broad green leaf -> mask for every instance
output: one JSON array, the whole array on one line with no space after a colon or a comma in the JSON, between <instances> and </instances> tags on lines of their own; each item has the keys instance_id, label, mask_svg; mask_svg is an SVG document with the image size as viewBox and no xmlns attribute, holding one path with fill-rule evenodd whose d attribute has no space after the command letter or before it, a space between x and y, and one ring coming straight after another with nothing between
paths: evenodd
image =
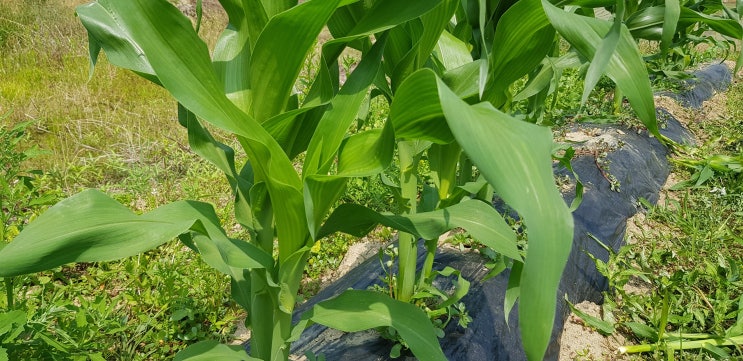
<instances>
[{"instance_id":1,"label":"broad green leaf","mask_svg":"<svg viewBox=\"0 0 743 361\"><path fill-rule=\"evenodd\" d=\"M106 261L133 256L158 246L190 230L209 236L216 240L217 252L227 251L224 257L238 257L240 263L249 262L245 267L261 267L270 259L261 258L261 253L253 253L253 249L242 248L243 245L229 243L218 223L218 218L209 204L191 201L182 201L169 204L142 215L137 215L100 191L87 190L58 203L25 228L9 245L0 251L0 261L3 265L0 275L5 277L42 271L73 262L89 262Z\"/></svg>"},{"instance_id":2,"label":"broad green leaf","mask_svg":"<svg viewBox=\"0 0 743 361\"><path fill-rule=\"evenodd\" d=\"M292 158L301 152L305 151L319 121L318 113L321 114L325 109L326 103L319 104L314 104L282 113L268 120L263 123L264 128L272 135L285 151L288 157Z\"/></svg>"},{"instance_id":3,"label":"broad green leaf","mask_svg":"<svg viewBox=\"0 0 743 361\"><path fill-rule=\"evenodd\" d=\"M251 31L256 33L260 32L259 24L266 19L255 19L261 17L259 12L254 11L248 12L253 16L249 21L246 17L241 4L234 4L238 7L232 11L232 6L224 6L230 18L230 22L219 38L213 51L213 65L216 72L223 85L223 90L227 97L243 112L248 113L252 105L252 98L249 90L251 81L249 71L249 66L251 59L252 45L258 36L250 37Z\"/></svg>"},{"instance_id":4,"label":"broad green leaf","mask_svg":"<svg viewBox=\"0 0 743 361\"><path fill-rule=\"evenodd\" d=\"M0 341L11 342L23 331L23 327L21 327L27 323L26 312L19 310L5 312L0 313ZM15 328L18 332L12 332Z\"/></svg>"},{"instance_id":5,"label":"broad green leaf","mask_svg":"<svg viewBox=\"0 0 743 361\"><path fill-rule=\"evenodd\" d=\"M469 292L470 282L462 276L460 271L448 266L440 271L434 272L434 277L438 275L446 277L456 276L455 289L453 293L447 297L445 301L438 305L438 309L444 309L458 302Z\"/></svg>"},{"instance_id":6,"label":"broad green leaf","mask_svg":"<svg viewBox=\"0 0 743 361\"><path fill-rule=\"evenodd\" d=\"M695 11L687 7L681 7L681 11L679 17L679 27L686 27L698 22L706 24L713 30L723 35L735 38L736 39L743 39L743 28L737 19L726 19L711 15L709 15Z\"/></svg>"},{"instance_id":7,"label":"broad green leaf","mask_svg":"<svg viewBox=\"0 0 743 361\"><path fill-rule=\"evenodd\" d=\"M218 0L228 16L228 23L225 31L221 34L219 39L215 48L223 47L228 53L234 50L241 52L244 50L242 46L245 41L249 41L248 48L246 52L247 57L235 57L231 56L223 57L219 56L220 60L227 60L232 59L236 61L241 62L243 66L247 66L249 62L243 62L243 60L249 61L250 50L254 47L260 33L268 21L268 16L260 0ZM232 41L223 42L226 37L230 37L232 32L236 34L233 40L240 40L236 42ZM231 42L233 45L226 45Z\"/></svg>"},{"instance_id":8,"label":"broad green leaf","mask_svg":"<svg viewBox=\"0 0 743 361\"><path fill-rule=\"evenodd\" d=\"M339 0L327 0L325 1L309 1L295 7L271 18L259 37L254 48L251 60L250 73L252 100L252 114L260 123L284 111L290 94L297 78L303 66L305 58L314 45L318 35L338 5Z\"/></svg>"},{"instance_id":9,"label":"broad green leaf","mask_svg":"<svg viewBox=\"0 0 743 361\"><path fill-rule=\"evenodd\" d=\"M556 88L556 83L563 70L570 68L576 68L581 66L581 61L575 52L569 52L558 58L548 57L544 59L540 70L536 75L531 76L527 84L520 92L513 97L514 102L525 100L537 94L543 90L549 87L549 93L553 93ZM452 86L448 83L450 87Z\"/></svg>"},{"instance_id":10,"label":"broad green leaf","mask_svg":"<svg viewBox=\"0 0 743 361\"><path fill-rule=\"evenodd\" d=\"M517 120L497 110L487 102L471 106L461 100L429 71L432 82L436 82L443 111L452 132L469 157L503 200L522 215L529 230L529 247L524 263L520 287L519 321L526 354L530 360L538 360L542 358L548 344L555 314L555 295L572 243L573 224L571 215L554 183L551 157L552 135L550 129Z\"/></svg>"},{"instance_id":11,"label":"broad green leaf","mask_svg":"<svg viewBox=\"0 0 743 361\"><path fill-rule=\"evenodd\" d=\"M279 270L279 274L280 290L278 296L278 308L283 312L290 316L293 312L294 308L298 301L296 297L297 296L301 281L304 276L304 271L310 252L310 247L303 247L288 258Z\"/></svg>"},{"instance_id":12,"label":"broad green leaf","mask_svg":"<svg viewBox=\"0 0 743 361\"><path fill-rule=\"evenodd\" d=\"M303 165L303 175L306 177L313 174L322 173L327 173L347 132L350 125L356 118L359 107L367 96L369 88L375 80L377 74L380 70L382 56L385 45L385 37L381 37L352 73L340 91L331 102L330 107L323 115L309 144L305 161Z\"/></svg>"},{"instance_id":13,"label":"broad green leaf","mask_svg":"<svg viewBox=\"0 0 743 361\"><path fill-rule=\"evenodd\" d=\"M345 46L350 43L362 39L366 42L369 35L377 34L419 17L435 8L444 0L410 0L406 1L388 0L380 0L373 3L370 7L366 7L367 2L363 2L364 6L339 9L328 24L331 31L336 38L323 45L323 53L327 61L333 61L338 57Z\"/></svg>"},{"instance_id":14,"label":"broad green leaf","mask_svg":"<svg viewBox=\"0 0 743 361\"><path fill-rule=\"evenodd\" d=\"M250 189L249 194L251 209L254 215L254 224L247 228L254 231L255 240L265 252L271 253L274 247L274 208L265 183L260 181Z\"/></svg>"},{"instance_id":15,"label":"broad green leaf","mask_svg":"<svg viewBox=\"0 0 743 361\"><path fill-rule=\"evenodd\" d=\"M436 54L438 58L447 70L458 68L472 63L473 59L469 49L468 44L454 36L447 31L443 31L436 46Z\"/></svg>"},{"instance_id":16,"label":"broad green leaf","mask_svg":"<svg viewBox=\"0 0 743 361\"><path fill-rule=\"evenodd\" d=\"M407 22L404 27L400 26L390 29L390 45L385 53L385 63L388 68L387 74L391 77L392 88L396 89L401 82L416 70L424 66L430 60L430 55L442 33L449 23L457 6L457 0L446 0L440 2L437 6L420 17Z\"/></svg>"},{"instance_id":17,"label":"broad green leaf","mask_svg":"<svg viewBox=\"0 0 743 361\"><path fill-rule=\"evenodd\" d=\"M405 80L399 87L391 105L389 119L394 127L396 139L413 139L426 140L437 143L443 144L452 142L454 139L444 118L435 88L425 86L429 80L425 77L421 76L422 72L416 72Z\"/></svg>"},{"instance_id":18,"label":"broad green leaf","mask_svg":"<svg viewBox=\"0 0 743 361\"><path fill-rule=\"evenodd\" d=\"M234 162L234 150L228 146L215 140L213 136L202 126L194 114L179 104L178 109L179 122L188 129L188 136L189 144L194 152L220 169L225 175L232 189L235 196L235 216L240 223L250 229L253 225L253 217L251 207L248 200L249 191L252 186L252 179L246 179L237 173Z\"/></svg>"},{"instance_id":19,"label":"broad green leaf","mask_svg":"<svg viewBox=\"0 0 743 361\"><path fill-rule=\"evenodd\" d=\"M250 271L246 269L233 269L231 276L231 286L230 288L232 299L245 310L251 310L251 296L250 275Z\"/></svg>"},{"instance_id":20,"label":"broad green leaf","mask_svg":"<svg viewBox=\"0 0 743 361\"><path fill-rule=\"evenodd\" d=\"M334 298L319 303L303 315L303 319L308 319L332 328L347 332L355 332L382 327L393 327L409 347L413 354L420 360L433 361L446 360L436 337L433 326L425 313L418 307L408 303L395 300L384 294L372 291L349 290Z\"/></svg>"},{"instance_id":21,"label":"broad green leaf","mask_svg":"<svg viewBox=\"0 0 743 361\"><path fill-rule=\"evenodd\" d=\"M378 213L365 207L354 204L343 204L334 211L319 232L318 239L338 231L360 237L365 235L378 224L384 225L416 236L423 239L435 239L447 231L456 228L463 228L478 241L509 258L517 259L521 258L517 248L515 235L503 218L494 208L485 203L478 200L467 200L444 209L408 215L391 215Z\"/></svg>"},{"instance_id":22,"label":"broad green leaf","mask_svg":"<svg viewBox=\"0 0 743 361\"><path fill-rule=\"evenodd\" d=\"M662 39L665 11L665 7L661 6L655 6L640 10L632 14L626 19L625 24L632 36L639 39L658 40Z\"/></svg>"},{"instance_id":23,"label":"broad green leaf","mask_svg":"<svg viewBox=\"0 0 743 361\"><path fill-rule=\"evenodd\" d=\"M667 22L666 17L669 13L674 14L676 10L672 8L668 9L664 6L653 6L641 10L631 16L626 22L626 26L634 37L652 40L662 40L664 35L664 30ZM712 29L720 34L738 39L743 38L743 29L739 22L733 19L727 19L695 11L685 6L681 6L678 12L676 29L683 29L698 23L702 23L707 25Z\"/></svg>"},{"instance_id":24,"label":"broad green leaf","mask_svg":"<svg viewBox=\"0 0 743 361\"><path fill-rule=\"evenodd\" d=\"M678 0L665 0L665 7L661 40L661 52L666 53L670 47L677 29L678 22L680 18L681 8L680 4Z\"/></svg>"},{"instance_id":25,"label":"broad green leaf","mask_svg":"<svg viewBox=\"0 0 743 361\"><path fill-rule=\"evenodd\" d=\"M256 246L252 244L242 240L231 239L221 235L214 235L208 236L201 234L194 234L191 240L194 249L199 253L206 263L225 274L230 275L230 268L272 268L273 260L269 254ZM182 236L180 240L185 240Z\"/></svg>"},{"instance_id":26,"label":"broad green leaf","mask_svg":"<svg viewBox=\"0 0 743 361\"><path fill-rule=\"evenodd\" d=\"M462 150L459 144L453 142L446 145L440 145L434 144L429 149L427 155L431 170L431 175L438 192L438 198L442 200L449 198L454 192L456 186L457 176L457 167Z\"/></svg>"},{"instance_id":27,"label":"broad green leaf","mask_svg":"<svg viewBox=\"0 0 743 361\"><path fill-rule=\"evenodd\" d=\"M260 0L261 4L262 3L268 17L272 17L297 5L298 1L296 0Z\"/></svg>"},{"instance_id":28,"label":"broad green leaf","mask_svg":"<svg viewBox=\"0 0 743 361\"><path fill-rule=\"evenodd\" d=\"M485 97L494 101L495 107L500 107L505 101L503 95L512 83L532 71L542 60L546 56L554 41L554 30L551 26L538 0L523 0L517 2L506 11L497 23L493 43L492 53L490 59L487 90Z\"/></svg>"},{"instance_id":29,"label":"broad green leaf","mask_svg":"<svg viewBox=\"0 0 743 361\"><path fill-rule=\"evenodd\" d=\"M189 346L185 349L177 353L174 359L176 361L211 361L215 360L226 361L260 361L260 360L249 356L246 352L242 345L229 345L221 344L217 341L210 340L208 341L202 341Z\"/></svg>"},{"instance_id":30,"label":"broad green leaf","mask_svg":"<svg viewBox=\"0 0 743 361\"><path fill-rule=\"evenodd\" d=\"M389 0L378 0L374 4L355 25L348 35L364 35L377 33L408 21L417 18L438 6L444 0L411 0L407 1Z\"/></svg>"},{"instance_id":31,"label":"broad green leaf","mask_svg":"<svg viewBox=\"0 0 743 361\"><path fill-rule=\"evenodd\" d=\"M443 75L442 79L453 92L463 99L471 99L475 101L479 100L482 66L488 62L481 59L447 71Z\"/></svg>"},{"instance_id":32,"label":"broad green leaf","mask_svg":"<svg viewBox=\"0 0 743 361\"><path fill-rule=\"evenodd\" d=\"M424 30L423 25L420 19L413 19L402 26L398 26L386 31L388 44L385 48L384 57L385 74L389 76L392 89L396 89L402 80L406 78L415 68L418 53L419 39Z\"/></svg>"},{"instance_id":33,"label":"broad green leaf","mask_svg":"<svg viewBox=\"0 0 743 361\"><path fill-rule=\"evenodd\" d=\"M504 297L504 313L506 320L506 324L509 325L509 317L511 312L517 301L520 296L520 288L521 276L523 268L523 262L514 262L511 268L508 282Z\"/></svg>"},{"instance_id":34,"label":"broad green leaf","mask_svg":"<svg viewBox=\"0 0 743 361\"><path fill-rule=\"evenodd\" d=\"M386 123L382 129L374 129L355 134L345 139L341 145L338 155L338 175L346 177L365 177L375 175L381 172L389 166L392 161L394 150L394 135L390 123Z\"/></svg>"},{"instance_id":35,"label":"broad green leaf","mask_svg":"<svg viewBox=\"0 0 743 361\"><path fill-rule=\"evenodd\" d=\"M612 79L620 90L628 99L632 107L649 132L662 141L667 139L660 135L656 120L654 100L651 89L647 70L634 40L625 26L621 27L620 38L615 51L606 66L606 75ZM556 7L545 0L541 0L548 18L557 31L569 42L574 46L581 55L588 59L594 59L604 37L610 30L613 23L566 12Z\"/></svg>"},{"instance_id":36,"label":"broad green leaf","mask_svg":"<svg viewBox=\"0 0 743 361\"><path fill-rule=\"evenodd\" d=\"M346 189L346 183L347 179L345 177L316 175L312 175L305 178L304 195L307 219L310 231L310 235L314 238L321 223L329 210L344 193Z\"/></svg>"},{"instance_id":37,"label":"broad green leaf","mask_svg":"<svg viewBox=\"0 0 743 361\"><path fill-rule=\"evenodd\" d=\"M624 326L628 327L638 338L648 340L652 342L658 341L658 331L652 327L641 323L635 322L625 322Z\"/></svg>"},{"instance_id":38,"label":"broad green leaf","mask_svg":"<svg viewBox=\"0 0 743 361\"><path fill-rule=\"evenodd\" d=\"M132 38L147 56L163 86L186 108L200 118L235 134L250 158L257 180L265 180L273 202L282 204L287 211L276 213L276 227L279 240L279 258L283 260L304 245L308 234L302 201L301 182L290 161L277 142L255 120L238 109L223 93L223 86L217 78L211 63L207 47L194 31L190 22L175 7L164 1L136 0L123 2L106 0L98 0L100 4L117 19L122 28L129 30Z\"/></svg>"},{"instance_id":39,"label":"broad green leaf","mask_svg":"<svg viewBox=\"0 0 743 361\"><path fill-rule=\"evenodd\" d=\"M428 60L431 53L437 46L440 51L440 39L448 33L444 30L449 24L459 4L458 0L443 0L432 10L421 16L421 21L424 29L423 33L419 36L417 62L415 69L423 67Z\"/></svg>"},{"instance_id":40,"label":"broad green leaf","mask_svg":"<svg viewBox=\"0 0 743 361\"><path fill-rule=\"evenodd\" d=\"M107 58L110 63L123 68L131 70L152 81L158 83L157 78L142 49L135 43L127 29L121 26L113 14L108 11L105 6L97 2L93 2L86 5L80 6L76 10L79 18L88 32L91 67L90 72L91 77L101 49L105 50Z\"/></svg>"}]
</instances>

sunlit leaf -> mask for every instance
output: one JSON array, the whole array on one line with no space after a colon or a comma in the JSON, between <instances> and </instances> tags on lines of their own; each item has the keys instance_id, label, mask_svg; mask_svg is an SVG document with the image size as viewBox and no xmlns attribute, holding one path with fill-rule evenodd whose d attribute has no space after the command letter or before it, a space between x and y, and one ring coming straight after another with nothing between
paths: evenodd
<instances>
[{"instance_id":1,"label":"sunlit leaf","mask_svg":"<svg viewBox=\"0 0 743 361\"><path fill-rule=\"evenodd\" d=\"M215 251L226 257L238 257L235 263L248 262L243 264L246 268L271 266L271 257L252 248L247 244L230 244L219 225L218 218L209 204L192 201L180 201L163 206L142 215L138 215L101 192L94 190L87 190L67 199L54 206L29 225L7 246L0 251L0 261L3 265L0 275L5 277L36 272L75 262L87 262L106 261L133 256L158 246L190 230L197 231L205 237L209 236L222 243L223 247L215 242ZM222 250L229 250L225 255Z\"/></svg>"},{"instance_id":2,"label":"sunlit leaf","mask_svg":"<svg viewBox=\"0 0 743 361\"><path fill-rule=\"evenodd\" d=\"M364 236L378 224L384 225L416 236L425 239L436 239L442 234L449 230L456 228L463 228L475 239L483 244L508 257L516 259L521 258L517 248L515 235L503 218L494 208L483 202L476 200L468 200L444 209L408 215L392 215L382 214L362 206L353 204L345 204L338 207L332 214L320 230L319 238L338 231L357 236Z\"/></svg>"},{"instance_id":3,"label":"sunlit leaf","mask_svg":"<svg viewBox=\"0 0 743 361\"><path fill-rule=\"evenodd\" d=\"M349 290L334 298L319 303L304 314L302 318L309 319L320 324L346 332L354 332L383 327L393 327L419 360L442 361L446 360L436 337L433 326L425 313L419 308L409 303L395 300L384 294L372 291Z\"/></svg>"},{"instance_id":4,"label":"sunlit leaf","mask_svg":"<svg viewBox=\"0 0 743 361\"><path fill-rule=\"evenodd\" d=\"M487 103L471 106L462 101L438 79L438 88L443 110L454 136L499 196L522 215L529 230L529 246L522 273L520 288L519 322L522 332L522 339L527 356L534 360L541 359L548 345L555 314L555 298L544 295L555 295L572 243L573 224L571 215L554 183L551 156L551 133L549 129L520 121L500 112Z\"/></svg>"}]
</instances>

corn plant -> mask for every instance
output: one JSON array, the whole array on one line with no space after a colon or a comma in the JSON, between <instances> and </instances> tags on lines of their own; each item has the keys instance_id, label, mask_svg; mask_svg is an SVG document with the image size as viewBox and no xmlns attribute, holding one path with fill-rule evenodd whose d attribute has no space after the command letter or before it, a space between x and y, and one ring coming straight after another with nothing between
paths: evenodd
<instances>
[{"instance_id":1,"label":"corn plant","mask_svg":"<svg viewBox=\"0 0 743 361\"><path fill-rule=\"evenodd\" d=\"M618 12L614 15L625 18L625 22L633 37L653 41L659 43L658 52L649 56L650 64L661 69L652 69L658 71L663 71L668 75L673 75L675 70L683 70L690 65L690 56L695 45L702 43L725 45L729 50L737 48L736 42L743 40L743 28L740 23L743 6L739 0L733 8L728 7L721 1L701 1L697 0L683 1L674 1L645 0L641 1L629 1L623 13ZM743 57L738 56L736 66L738 70L743 64Z\"/></svg>"},{"instance_id":2,"label":"corn plant","mask_svg":"<svg viewBox=\"0 0 743 361\"><path fill-rule=\"evenodd\" d=\"M288 360L291 343L309 323L319 323L348 332L392 326L420 360L444 360L431 323L424 312L407 302L415 285L414 251L416 239L433 240L451 228L463 228L482 243L514 261L513 279L521 291L509 293L508 308L520 297L519 319L526 355L532 360L542 359L548 343L555 313L555 294L572 241L572 217L554 184L551 165L552 138L550 129L518 120L508 114L512 83L537 73L560 33L590 65L589 77L606 72L625 93L648 129L659 138L647 74L634 42L623 23L596 20L564 11L546 1L524 0L513 2L440 0L393 1L311 0L300 4L296 1L220 0L230 20L213 50L208 49L193 23L165 0L100 0L78 7L77 14L88 31L92 65L102 49L110 62L164 87L178 101L178 122L188 130L190 148L224 172L234 197L236 221L250 234L245 240L230 238L210 204L191 200L171 203L138 216L100 191L87 190L58 203L32 223L0 253L0 276L6 277L53 268L70 262L103 261L136 255L176 237L216 269L230 276L233 299L248 312L246 324L252 328L249 357L242 348L206 341L191 345L175 359ZM337 231L363 236L378 222L402 230L399 299L371 291L351 290L315 306L296 325L291 322L302 275L314 243ZM380 214L355 204L336 205L349 178L377 175L388 167L395 153L399 154L401 194L408 204L408 212L400 215ZM483 183L466 184L474 166L499 196L520 213L529 228L528 250L523 258L511 229L491 205L469 196L483 189ZM390 116L381 127L359 132L348 132L361 106L371 95L381 95L390 105ZM418 212L416 162L425 153L436 169L437 203ZM322 45L319 69L305 97L293 93L293 87L319 34L326 25L334 37ZM343 84L339 81L338 58L347 46L361 51L361 61ZM214 138L213 127L234 136L241 153ZM435 245L428 242L427 270L431 267ZM429 278L425 269L420 279ZM457 168L464 178L457 180Z\"/></svg>"}]
</instances>

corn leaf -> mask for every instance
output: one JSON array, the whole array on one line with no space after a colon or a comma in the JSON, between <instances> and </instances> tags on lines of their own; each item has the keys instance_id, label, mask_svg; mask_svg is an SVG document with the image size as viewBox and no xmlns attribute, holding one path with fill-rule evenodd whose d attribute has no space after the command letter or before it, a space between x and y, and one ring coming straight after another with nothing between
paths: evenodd
<instances>
[{"instance_id":1,"label":"corn leaf","mask_svg":"<svg viewBox=\"0 0 743 361\"><path fill-rule=\"evenodd\" d=\"M227 361L260 361L260 360L249 356L241 345L232 345L220 344L218 341L210 340L208 341L202 341L189 346L185 349L177 353L174 359L176 361L210 361L214 360Z\"/></svg>"},{"instance_id":2,"label":"corn leaf","mask_svg":"<svg viewBox=\"0 0 743 361\"><path fill-rule=\"evenodd\" d=\"M484 97L493 100L495 106L500 107L505 101L504 94L512 83L532 71L539 64L550 49L554 40L554 30L551 26L537 0L523 0L517 2L504 13L497 24L493 41L493 49L490 59L487 90Z\"/></svg>"},{"instance_id":3,"label":"corn leaf","mask_svg":"<svg viewBox=\"0 0 743 361\"><path fill-rule=\"evenodd\" d=\"M149 61L163 85L183 106L200 118L236 135L247 152L256 175L256 179L266 181L272 202L282 204L288 211L276 213L276 220L278 236L283 241L279 243L280 260L284 259L303 246L308 237L300 180L287 156L277 142L255 120L241 111L224 95L223 88L214 71L207 47L194 31L189 20L177 9L165 1L138 0L125 2L105 0L99 0L96 4L112 14L147 56Z\"/></svg>"},{"instance_id":4,"label":"corn leaf","mask_svg":"<svg viewBox=\"0 0 743 361\"><path fill-rule=\"evenodd\" d=\"M625 26L622 26L619 34L620 38L616 46L616 50L606 65L605 74L610 77L621 91L628 99L633 109L651 134L661 140L666 139L659 134L656 118L654 102L646 67L644 63L634 40ZM602 43L602 39L609 31L612 26L612 22L605 21L569 13L558 8L546 1L542 0L543 7L550 21L557 31L569 42L574 46L581 55L588 59L593 59Z\"/></svg>"},{"instance_id":5,"label":"corn leaf","mask_svg":"<svg viewBox=\"0 0 743 361\"><path fill-rule=\"evenodd\" d=\"M218 39L213 51L213 60L214 68L223 85L223 90L227 97L243 112L249 113L252 99L249 91L250 87L249 66L251 61L252 49L260 31L267 21L266 16L260 4L247 11L243 8L243 2L234 0L226 1L222 0L222 4L229 17L229 23ZM251 2L244 2L249 6Z\"/></svg>"},{"instance_id":6,"label":"corn leaf","mask_svg":"<svg viewBox=\"0 0 743 361\"><path fill-rule=\"evenodd\" d=\"M624 15L624 0L618 0L615 9L615 16L613 23L608 32L603 38L596 52L594 57L590 63L585 78L584 87L581 99L581 105L584 106L591 92L600 79L604 72L615 51L620 38Z\"/></svg>"},{"instance_id":7,"label":"corn leaf","mask_svg":"<svg viewBox=\"0 0 743 361\"><path fill-rule=\"evenodd\" d=\"M305 161L303 167L303 175L306 176L319 173L327 173L347 132L350 125L356 118L360 106L367 96L369 89L381 68L383 51L385 47L385 39L383 35L375 44L357 67L351 74L347 81L331 102L330 107L323 115L309 144Z\"/></svg>"},{"instance_id":8,"label":"corn leaf","mask_svg":"<svg viewBox=\"0 0 743 361\"><path fill-rule=\"evenodd\" d=\"M338 175L346 177L365 177L379 174L391 164L394 151L394 135L390 123L386 123L382 129L374 129L355 134L345 139L341 145L338 156Z\"/></svg>"},{"instance_id":9,"label":"corn leaf","mask_svg":"<svg viewBox=\"0 0 743 361\"><path fill-rule=\"evenodd\" d=\"M272 257L245 242L230 241L226 236L212 207L204 203L192 201L181 201L169 204L142 215L137 215L100 191L87 190L64 200L55 205L30 224L7 246L0 251L0 261L3 265L0 275L4 277L37 272L74 262L87 262L108 261L132 256L156 247L186 232L195 231L203 237L205 247L211 247L214 254L219 256L223 263L248 268L272 267ZM225 270L224 266L217 269Z\"/></svg>"},{"instance_id":10,"label":"corn leaf","mask_svg":"<svg viewBox=\"0 0 743 361\"><path fill-rule=\"evenodd\" d=\"M417 63L415 67L417 69L423 67L428 60L430 54L437 46L444 30L449 23L460 1L452 0L443 0L432 10L421 16L421 20L424 30L419 39L417 50L418 54L416 57Z\"/></svg>"},{"instance_id":11,"label":"corn leaf","mask_svg":"<svg viewBox=\"0 0 743 361\"><path fill-rule=\"evenodd\" d=\"M431 176L438 192L438 199L445 200L454 193L457 177L457 167L460 156L462 152L461 146L455 142L444 145L433 144L429 149L427 154L431 170Z\"/></svg>"},{"instance_id":12,"label":"corn leaf","mask_svg":"<svg viewBox=\"0 0 743 361\"><path fill-rule=\"evenodd\" d=\"M110 63L123 68L131 70L158 84L157 78L146 56L132 38L128 30L120 25L112 14L101 4L95 2L77 7L77 14L80 20L87 30L89 39L90 73L91 78L101 49L105 50L107 58Z\"/></svg>"},{"instance_id":13,"label":"corn leaf","mask_svg":"<svg viewBox=\"0 0 743 361\"><path fill-rule=\"evenodd\" d=\"M673 38L676 32L681 12L681 7L678 0L665 0L665 7L661 40L661 52L666 53L672 44Z\"/></svg>"},{"instance_id":14,"label":"corn leaf","mask_svg":"<svg viewBox=\"0 0 743 361\"><path fill-rule=\"evenodd\" d=\"M453 142L454 138L443 116L435 87L426 86L430 79L421 76L422 72L417 72L407 78L400 86L390 107L389 121L393 124L396 138L401 139L410 139L427 140L435 143L444 144Z\"/></svg>"},{"instance_id":15,"label":"corn leaf","mask_svg":"<svg viewBox=\"0 0 743 361\"><path fill-rule=\"evenodd\" d=\"M365 235L378 224L384 225L416 236L423 239L436 239L442 234L449 230L456 228L463 228L479 242L508 257L515 259L521 258L517 248L515 235L503 218L494 208L485 203L478 200L467 200L444 209L408 215L396 215L382 214L360 205L352 204L344 204L338 207L331 215L320 230L318 239L338 231L360 237Z\"/></svg>"},{"instance_id":16,"label":"corn leaf","mask_svg":"<svg viewBox=\"0 0 743 361\"><path fill-rule=\"evenodd\" d=\"M305 178L305 186L304 191L307 219L311 235L315 235L322 221L330 208L334 205L338 198L344 194L346 187L346 178L342 177L322 175L312 175Z\"/></svg>"},{"instance_id":17,"label":"corn leaf","mask_svg":"<svg viewBox=\"0 0 743 361\"><path fill-rule=\"evenodd\" d=\"M349 290L334 298L319 303L303 315L303 319L308 319L332 328L347 332L355 332L382 327L391 327L396 330L408 346L417 359L431 361L442 361L446 360L436 337L433 326L425 313L418 307L406 302L395 300L384 294L372 291Z\"/></svg>"},{"instance_id":18,"label":"corn leaf","mask_svg":"<svg viewBox=\"0 0 743 361\"><path fill-rule=\"evenodd\" d=\"M262 122L278 114L284 110L296 79L302 68L306 57L314 45L318 35L338 5L340 0L327 0L306 2L271 18L259 37L253 50L250 69L250 77L252 97L252 113L258 122Z\"/></svg>"},{"instance_id":19,"label":"corn leaf","mask_svg":"<svg viewBox=\"0 0 743 361\"><path fill-rule=\"evenodd\" d=\"M487 103L471 106L461 100L439 80L432 79L437 82L442 109L452 132L459 143L500 197L522 215L529 229L529 247L524 263L520 285L519 321L525 351L530 360L541 360L548 345L555 314L555 295L572 243L573 221L570 213L554 183L551 156L551 131L547 128L520 121L500 112Z\"/></svg>"},{"instance_id":20,"label":"corn leaf","mask_svg":"<svg viewBox=\"0 0 743 361\"><path fill-rule=\"evenodd\" d=\"M434 52L445 69L449 70L467 65L472 63L473 59L467 43L456 37L447 31L443 31L438 41Z\"/></svg>"},{"instance_id":21,"label":"corn leaf","mask_svg":"<svg viewBox=\"0 0 743 361\"><path fill-rule=\"evenodd\" d=\"M374 4L354 26L349 35L373 34L393 27L419 17L424 14L430 11L444 1L442 0L411 0L407 1L387 0L378 0Z\"/></svg>"}]
</instances>

